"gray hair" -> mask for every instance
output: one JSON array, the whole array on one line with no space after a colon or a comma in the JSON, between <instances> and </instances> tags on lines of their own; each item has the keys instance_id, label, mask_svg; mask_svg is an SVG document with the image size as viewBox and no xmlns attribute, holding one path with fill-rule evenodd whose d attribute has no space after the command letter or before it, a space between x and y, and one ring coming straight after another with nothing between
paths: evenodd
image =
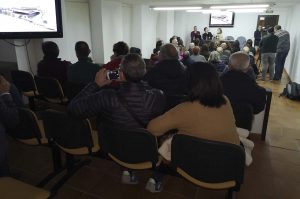
<instances>
[{"instance_id":1,"label":"gray hair","mask_svg":"<svg viewBox=\"0 0 300 199\"><path fill-rule=\"evenodd\" d=\"M170 60L174 59L178 60L179 58L178 52L174 45L172 44L166 44L162 46L159 53L159 56L161 60Z\"/></svg>"},{"instance_id":2,"label":"gray hair","mask_svg":"<svg viewBox=\"0 0 300 199\"><path fill-rule=\"evenodd\" d=\"M143 59L137 54L127 54L123 59L121 63L120 69L123 73L127 81L136 82L141 81L144 76L146 72L146 65Z\"/></svg>"},{"instance_id":3,"label":"gray hair","mask_svg":"<svg viewBox=\"0 0 300 199\"><path fill-rule=\"evenodd\" d=\"M250 63L250 59L249 55L243 52L239 51L239 52L234 53L230 56L229 60L229 64L228 64L230 69L238 70L241 71L246 72L248 69Z\"/></svg>"},{"instance_id":4,"label":"gray hair","mask_svg":"<svg viewBox=\"0 0 300 199\"><path fill-rule=\"evenodd\" d=\"M216 51L212 51L210 54L208 61L210 62L213 61L220 61L220 53Z\"/></svg>"}]
</instances>

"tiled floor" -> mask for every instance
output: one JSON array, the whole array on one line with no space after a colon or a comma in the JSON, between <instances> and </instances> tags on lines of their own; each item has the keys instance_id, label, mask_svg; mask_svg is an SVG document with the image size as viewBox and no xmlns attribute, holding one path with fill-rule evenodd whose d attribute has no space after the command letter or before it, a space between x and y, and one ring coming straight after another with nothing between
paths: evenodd
<instances>
[{"instance_id":1,"label":"tiled floor","mask_svg":"<svg viewBox=\"0 0 300 199\"><path fill-rule=\"evenodd\" d=\"M253 154L254 161L252 165L246 168L244 185L243 183L241 190L236 197L240 199L300 199L300 108L300 103L277 97L287 82L285 78L282 83L276 82L259 82L262 86L272 88L273 92L273 96L271 108L266 142L260 141L259 135L250 136L255 143ZM164 192L157 194L153 194L146 191L144 187L148 178L152 174L148 171L138 171L139 185L124 185L120 183L120 170L118 166L112 162L93 157L91 164L82 168L64 185L55 198L60 199L90 199L94 198L103 199L176 199L215 199L224 198L225 191L216 191L201 189L180 178L169 176L164 177ZM30 147L11 140L10 155L9 157L10 165L15 176L22 180L32 184L37 184L47 173L51 171L51 153L49 149L45 147ZM51 187L55 180L45 188Z\"/></svg>"}]
</instances>

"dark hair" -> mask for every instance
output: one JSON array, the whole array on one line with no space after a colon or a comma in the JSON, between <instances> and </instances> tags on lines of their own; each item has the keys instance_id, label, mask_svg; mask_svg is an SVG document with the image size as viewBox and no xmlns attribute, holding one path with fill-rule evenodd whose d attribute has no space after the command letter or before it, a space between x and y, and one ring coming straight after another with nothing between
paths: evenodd
<instances>
[{"instance_id":1,"label":"dark hair","mask_svg":"<svg viewBox=\"0 0 300 199\"><path fill-rule=\"evenodd\" d=\"M208 52L209 50L208 46L209 45L206 44L202 45L201 50L201 52Z\"/></svg>"},{"instance_id":2,"label":"dark hair","mask_svg":"<svg viewBox=\"0 0 300 199\"><path fill-rule=\"evenodd\" d=\"M237 40L236 39L232 45L232 49L231 47L232 53L240 51L240 42Z\"/></svg>"},{"instance_id":3,"label":"dark hair","mask_svg":"<svg viewBox=\"0 0 300 199\"><path fill-rule=\"evenodd\" d=\"M161 46L163 45L163 41L162 40L158 40L156 43L156 46L153 50L153 54L157 54L160 50Z\"/></svg>"},{"instance_id":4,"label":"dark hair","mask_svg":"<svg viewBox=\"0 0 300 199\"><path fill-rule=\"evenodd\" d=\"M42 50L44 54L46 57L57 58L59 54L59 49L56 43L52 41L45 41L47 42L43 42L42 45Z\"/></svg>"},{"instance_id":5,"label":"dark hair","mask_svg":"<svg viewBox=\"0 0 300 199\"><path fill-rule=\"evenodd\" d=\"M75 49L76 53L79 58L84 57L88 57L89 53L90 55L90 50L88 44L86 42L82 41L78 41L75 45Z\"/></svg>"},{"instance_id":6,"label":"dark hair","mask_svg":"<svg viewBox=\"0 0 300 199\"><path fill-rule=\"evenodd\" d=\"M191 102L195 101L199 101L202 105L210 107L214 107L218 108L227 103L223 94L223 88L217 72L215 68L212 64L208 63L200 62L194 62L191 66L187 68L188 82L188 97Z\"/></svg>"},{"instance_id":7,"label":"dark hair","mask_svg":"<svg viewBox=\"0 0 300 199\"><path fill-rule=\"evenodd\" d=\"M211 52L216 50L216 46L214 42L209 42L209 51Z\"/></svg>"},{"instance_id":8,"label":"dark hair","mask_svg":"<svg viewBox=\"0 0 300 199\"><path fill-rule=\"evenodd\" d=\"M121 41L113 45L113 51L117 56L121 55L125 55L128 54L129 50L129 48L127 44L125 42Z\"/></svg>"},{"instance_id":9,"label":"dark hair","mask_svg":"<svg viewBox=\"0 0 300 199\"><path fill-rule=\"evenodd\" d=\"M273 28L277 30L281 30L281 26L279 25L277 25Z\"/></svg>"},{"instance_id":10,"label":"dark hair","mask_svg":"<svg viewBox=\"0 0 300 199\"><path fill-rule=\"evenodd\" d=\"M274 28L273 27L269 27L268 29L268 33L274 33Z\"/></svg>"},{"instance_id":11,"label":"dark hair","mask_svg":"<svg viewBox=\"0 0 300 199\"><path fill-rule=\"evenodd\" d=\"M247 45L248 43L249 47L252 47L253 43L254 42L250 39L248 39L246 43Z\"/></svg>"},{"instance_id":12,"label":"dark hair","mask_svg":"<svg viewBox=\"0 0 300 199\"><path fill-rule=\"evenodd\" d=\"M142 56L140 48L135 47L131 47L129 51L129 53L134 53L139 55Z\"/></svg>"},{"instance_id":13,"label":"dark hair","mask_svg":"<svg viewBox=\"0 0 300 199\"><path fill-rule=\"evenodd\" d=\"M206 26L204 29L204 32L207 28Z\"/></svg>"},{"instance_id":14,"label":"dark hair","mask_svg":"<svg viewBox=\"0 0 300 199\"><path fill-rule=\"evenodd\" d=\"M200 39L198 38L196 38L194 42L195 46L199 46L200 44Z\"/></svg>"},{"instance_id":15,"label":"dark hair","mask_svg":"<svg viewBox=\"0 0 300 199\"><path fill-rule=\"evenodd\" d=\"M177 35L176 37L175 35L170 38L170 42L171 44L173 39L177 39Z\"/></svg>"},{"instance_id":16,"label":"dark hair","mask_svg":"<svg viewBox=\"0 0 300 199\"><path fill-rule=\"evenodd\" d=\"M127 54L122 60L121 64L120 69L123 73L127 81L132 82L137 82L141 81L144 76L146 72L146 65L143 59L137 54L133 53L131 54Z\"/></svg>"},{"instance_id":17,"label":"dark hair","mask_svg":"<svg viewBox=\"0 0 300 199\"><path fill-rule=\"evenodd\" d=\"M181 46L185 46L183 44L183 40L179 37L177 37L178 45Z\"/></svg>"}]
</instances>

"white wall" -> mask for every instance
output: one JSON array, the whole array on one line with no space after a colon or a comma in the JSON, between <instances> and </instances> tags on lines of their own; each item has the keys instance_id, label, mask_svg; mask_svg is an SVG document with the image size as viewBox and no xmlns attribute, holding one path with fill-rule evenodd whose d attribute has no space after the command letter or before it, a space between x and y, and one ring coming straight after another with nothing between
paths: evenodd
<instances>
[{"instance_id":1,"label":"white wall","mask_svg":"<svg viewBox=\"0 0 300 199\"><path fill-rule=\"evenodd\" d=\"M183 38L187 45L190 41L190 33L193 29L193 26L198 26L198 30L203 34L204 30L203 31L204 27L209 27L209 14L195 13L188 13L184 11L175 11L175 34ZM234 27L222 28L224 37L229 36L233 36L235 39L239 36L244 36L248 39L254 39L254 32L256 28L258 16L262 13L235 13ZM273 15L280 15L279 20L279 24L282 24L284 27L287 23L287 18L289 10L288 8L278 8L274 10ZM213 35L215 36L217 28L209 28Z\"/></svg>"},{"instance_id":2,"label":"white wall","mask_svg":"<svg viewBox=\"0 0 300 199\"><path fill-rule=\"evenodd\" d=\"M290 51L285 64L285 68L291 79L293 81L300 83L300 48L299 50L300 42L300 31L299 22L300 14L299 10L300 8L300 4L296 4L290 11L290 14L288 20L288 24L286 27L282 25L282 28L288 30L290 34L291 40L291 46Z\"/></svg>"},{"instance_id":3,"label":"white wall","mask_svg":"<svg viewBox=\"0 0 300 199\"><path fill-rule=\"evenodd\" d=\"M132 19L132 8L131 6L126 4L122 4L122 25L123 41L127 43L130 47L131 45L131 37Z\"/></svg>"},{"instance_id":4,"label":"white wall","mask_svg":"<svg viewBox=\"0 0 300 199\"><path fill-rule=\"evenodd\" d=\"M15 48L14 46L4 41L0 41L0 61L7 62L17 62ZM12 40L7 40L11 43L14 43L14 41Z\"/></svg>"},{"instance_id":5,"label":"white wall","mask_svg":"<svg viewBox=\"0 0 300 199\"><path fill-rule=\"evenodd\" d=\"M157 12L157 33L156 31L157 36L157 40L162 40L166 43L170 41L169 40L174 34L174 11L168 11L164 12ZM155 47L154 45L153 48Z\"/></svg>"}]
</instances>

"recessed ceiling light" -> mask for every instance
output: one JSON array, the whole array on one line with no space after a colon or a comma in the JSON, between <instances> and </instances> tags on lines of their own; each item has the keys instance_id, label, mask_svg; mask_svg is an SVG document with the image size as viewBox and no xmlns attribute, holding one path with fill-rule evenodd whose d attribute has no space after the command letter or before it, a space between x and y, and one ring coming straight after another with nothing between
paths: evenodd
<instances>
[{"instance_id":1,"label":"recessed ceiling light","mask_svg":"<svg viewBox=\"0 0 300 199\"><path fill-rule=\"evenodd\" d=\"M230 9L226 10L229 11L239 13L249 13L253 12L254 13L259 13L267 11L266 10L266 8L259 8L261 9L257 8L259 9Z\"/></svg>"},{"instance_id":2,"label":"recessed ceiling light","mask_svg":"<svg viewBox=\"0 0 300 199\"><path fill-rule=\"evenodd\" d=\"M181 7L177 6L179 7L151 7L153 10L160 11L176 10L198 10L203 8L201 7L191 7L193 6L187 7Z\"/></svg>"},{"instance_id":3,"label":"recessed ceiling light","mask_svg":"<svg viewBox=\"0 0 300 199\"><path fill-rule=\"evenodd\" d=\"M243 8L247 9L252 8L266 8L270 6L267 4L253 4L251 5L238 5L222 6L212 6L209 8L214 9L234 9Z\"/></svg>"}]
</instances>

